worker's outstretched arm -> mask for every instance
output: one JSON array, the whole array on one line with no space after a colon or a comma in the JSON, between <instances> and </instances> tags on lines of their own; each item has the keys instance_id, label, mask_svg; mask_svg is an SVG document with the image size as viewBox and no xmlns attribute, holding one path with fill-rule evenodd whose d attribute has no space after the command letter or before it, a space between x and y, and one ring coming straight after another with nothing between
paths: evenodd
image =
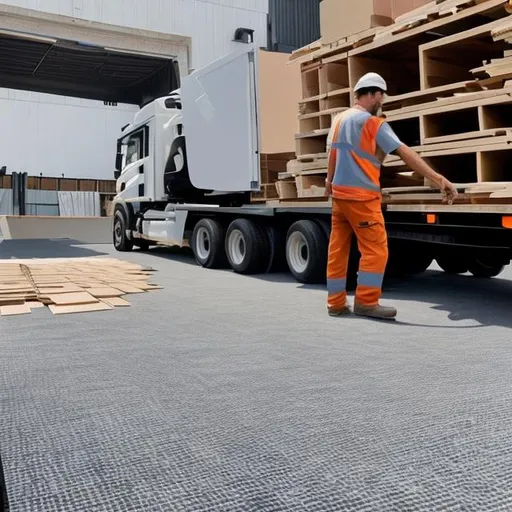
<instances>
[{"instance_id":1,"label":"worker's outstretched arm","mask_svg":"<svg viewBox=\"0 0 512 512\"><path fill-rule=\"evenodd\" d=\"M443 194L445 201L451 205L458 194L456 187L451 182L435 171L412 149L405 145L401 145L396 151L396 153L404 162L404 163L414 171L429 179L437 185Z\"/></svg>"}]
</instances>

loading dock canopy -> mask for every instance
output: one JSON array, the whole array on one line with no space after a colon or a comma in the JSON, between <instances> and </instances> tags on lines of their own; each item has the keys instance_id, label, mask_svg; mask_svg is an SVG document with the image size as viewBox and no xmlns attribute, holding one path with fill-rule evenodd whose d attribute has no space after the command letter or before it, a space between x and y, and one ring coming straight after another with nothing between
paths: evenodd
<instances>
[{"instance_id":1,"label":"loading dock canopy","mask_svg":"<svg viewBox=\"0 0 512 512\"><path fill-rule=\"evenodd\" d=\"M119 103L135 104L141 106L179 87L179 70L176 58L153 55L97 46L70 40L55 39L10 31L0 30L0 87L25 90Z\"/></svg>"}]
</instances>

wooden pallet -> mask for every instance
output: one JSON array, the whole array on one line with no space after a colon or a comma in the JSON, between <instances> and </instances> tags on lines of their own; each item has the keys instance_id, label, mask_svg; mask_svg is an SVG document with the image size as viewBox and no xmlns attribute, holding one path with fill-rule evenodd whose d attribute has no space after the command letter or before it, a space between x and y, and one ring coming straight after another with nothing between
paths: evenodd
<instances>
[{"instance_id":1,"label":"wooden pallet","mask_svg":"<svg viewBox=\"0 0 512 512\"><path fill-rule=\"evenodd\" d=\"M260 192L255 192L251 194L251 203L257 203L264 202L268 200L278 198L278 194L275 183L278 179L271 183L264 183L260 185Z\"/></svg>"},{"instance_id":2,"label":"wooden pallet","mask_svg":"<svg viewBox=\"0 0 512 512\"><path fill-rule=\"evenodd\" d=\"M260 203L278 197L278 192L276 188L275 183L278 179L280 173L286 172L288 163L295 158L295 153L291 152L284 152L286 153L260 154L260 191L251 194L251 203Z\"/></svg>"},{"instance_id":3,"label":"wooden pallet","mask_svg":"<svg viewBox=\"0 0 512 512\"><path fill-rule=\"evenodd\" d=\"M382 73L388 84L388 95L384 104L384 113L389 123L401 139L420 153L433 168L450 179L464 183L512 180L512 47L512 18L506 10L507 0L436 0L396 19L394 24L370 30L359 39L357 34L326 45L317 43L299 56L302 75L303 97L298 106L299 131L296 135L296 157L278 177L290 186L292 179L305 181L310 176L325 175L327 167L327 138L334 117L354 104L352 89L362 75L371 71ZM392 155L385 159L380 180L386 186L395 185L414 186L424 181L411 172L398 157ZM298 201L302 193L298 185L297 191ZM457 201L466 201L465 195Z\"/></svg>"},{"instance_id":4,"label":"wooden pallet","mask_svg":"<svg viewBox=\"0 0 512 512\"><path fill-rule=\"evenodd\" d=\"M482 145L475 145L472 140L473 144L449 149L441 149L430 151L427 146L423 146L418 152L432 168L452 181L457 181L463 183L512 181L512 142ZM386 174L409 170L399 158L391 158L390 161L385 161L382 172Z\"/></svg>"},{"instance_id":5,"label":"wooden pallet","mask_svg":"<svg viewBox=\"0 0 512 512\"><path fill-rule=\"evenodd\" d=\"M508 182L499 183L494 182L490 183L481 183L455 184L459 191L459 195L455 201L454 205L494 205L498 204L505 205L512 205L512 183ZM405 187L383 188L383 203L386 205L404 205L408 204L421 205L443 204L442 195L438 190L428 186L421 186L417 187Z\"/></svg>"}]
</instances>

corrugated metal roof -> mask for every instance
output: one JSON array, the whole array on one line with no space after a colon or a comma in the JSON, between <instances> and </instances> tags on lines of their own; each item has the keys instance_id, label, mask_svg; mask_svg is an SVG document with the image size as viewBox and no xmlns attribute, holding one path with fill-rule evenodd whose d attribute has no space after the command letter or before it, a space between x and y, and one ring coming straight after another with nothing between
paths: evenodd
<instances>
[{"instance_id":1,"label":"corrugated metal roof","mask_svg":"<svg viewBox=\"0 0 512 512\"><path fill-rule=\"evenodd\" d=\"M319 0L269 0L269 34L268 49L273 51L290 52L307 45L320 38L320 17Z\"/></svg>"}]
</instances>

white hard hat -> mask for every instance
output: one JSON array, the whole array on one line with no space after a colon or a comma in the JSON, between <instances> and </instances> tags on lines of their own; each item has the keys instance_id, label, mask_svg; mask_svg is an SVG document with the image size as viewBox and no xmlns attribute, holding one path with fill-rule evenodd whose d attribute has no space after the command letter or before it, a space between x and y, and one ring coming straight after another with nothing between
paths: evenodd
<instances>
[{"instance_id":1,"label":"white hard hat","mask_svg":"<svg viewBox=\"0 0 512 512\"><path fill-rule=\"evenodd\" d=\"M373 72L369 72L360 78L354 88L354 93L361 89L366 88L375 87L380 89L385 92L387 89L387 85L385 80L378 74Z\"/></svg>"}]
</instances>

